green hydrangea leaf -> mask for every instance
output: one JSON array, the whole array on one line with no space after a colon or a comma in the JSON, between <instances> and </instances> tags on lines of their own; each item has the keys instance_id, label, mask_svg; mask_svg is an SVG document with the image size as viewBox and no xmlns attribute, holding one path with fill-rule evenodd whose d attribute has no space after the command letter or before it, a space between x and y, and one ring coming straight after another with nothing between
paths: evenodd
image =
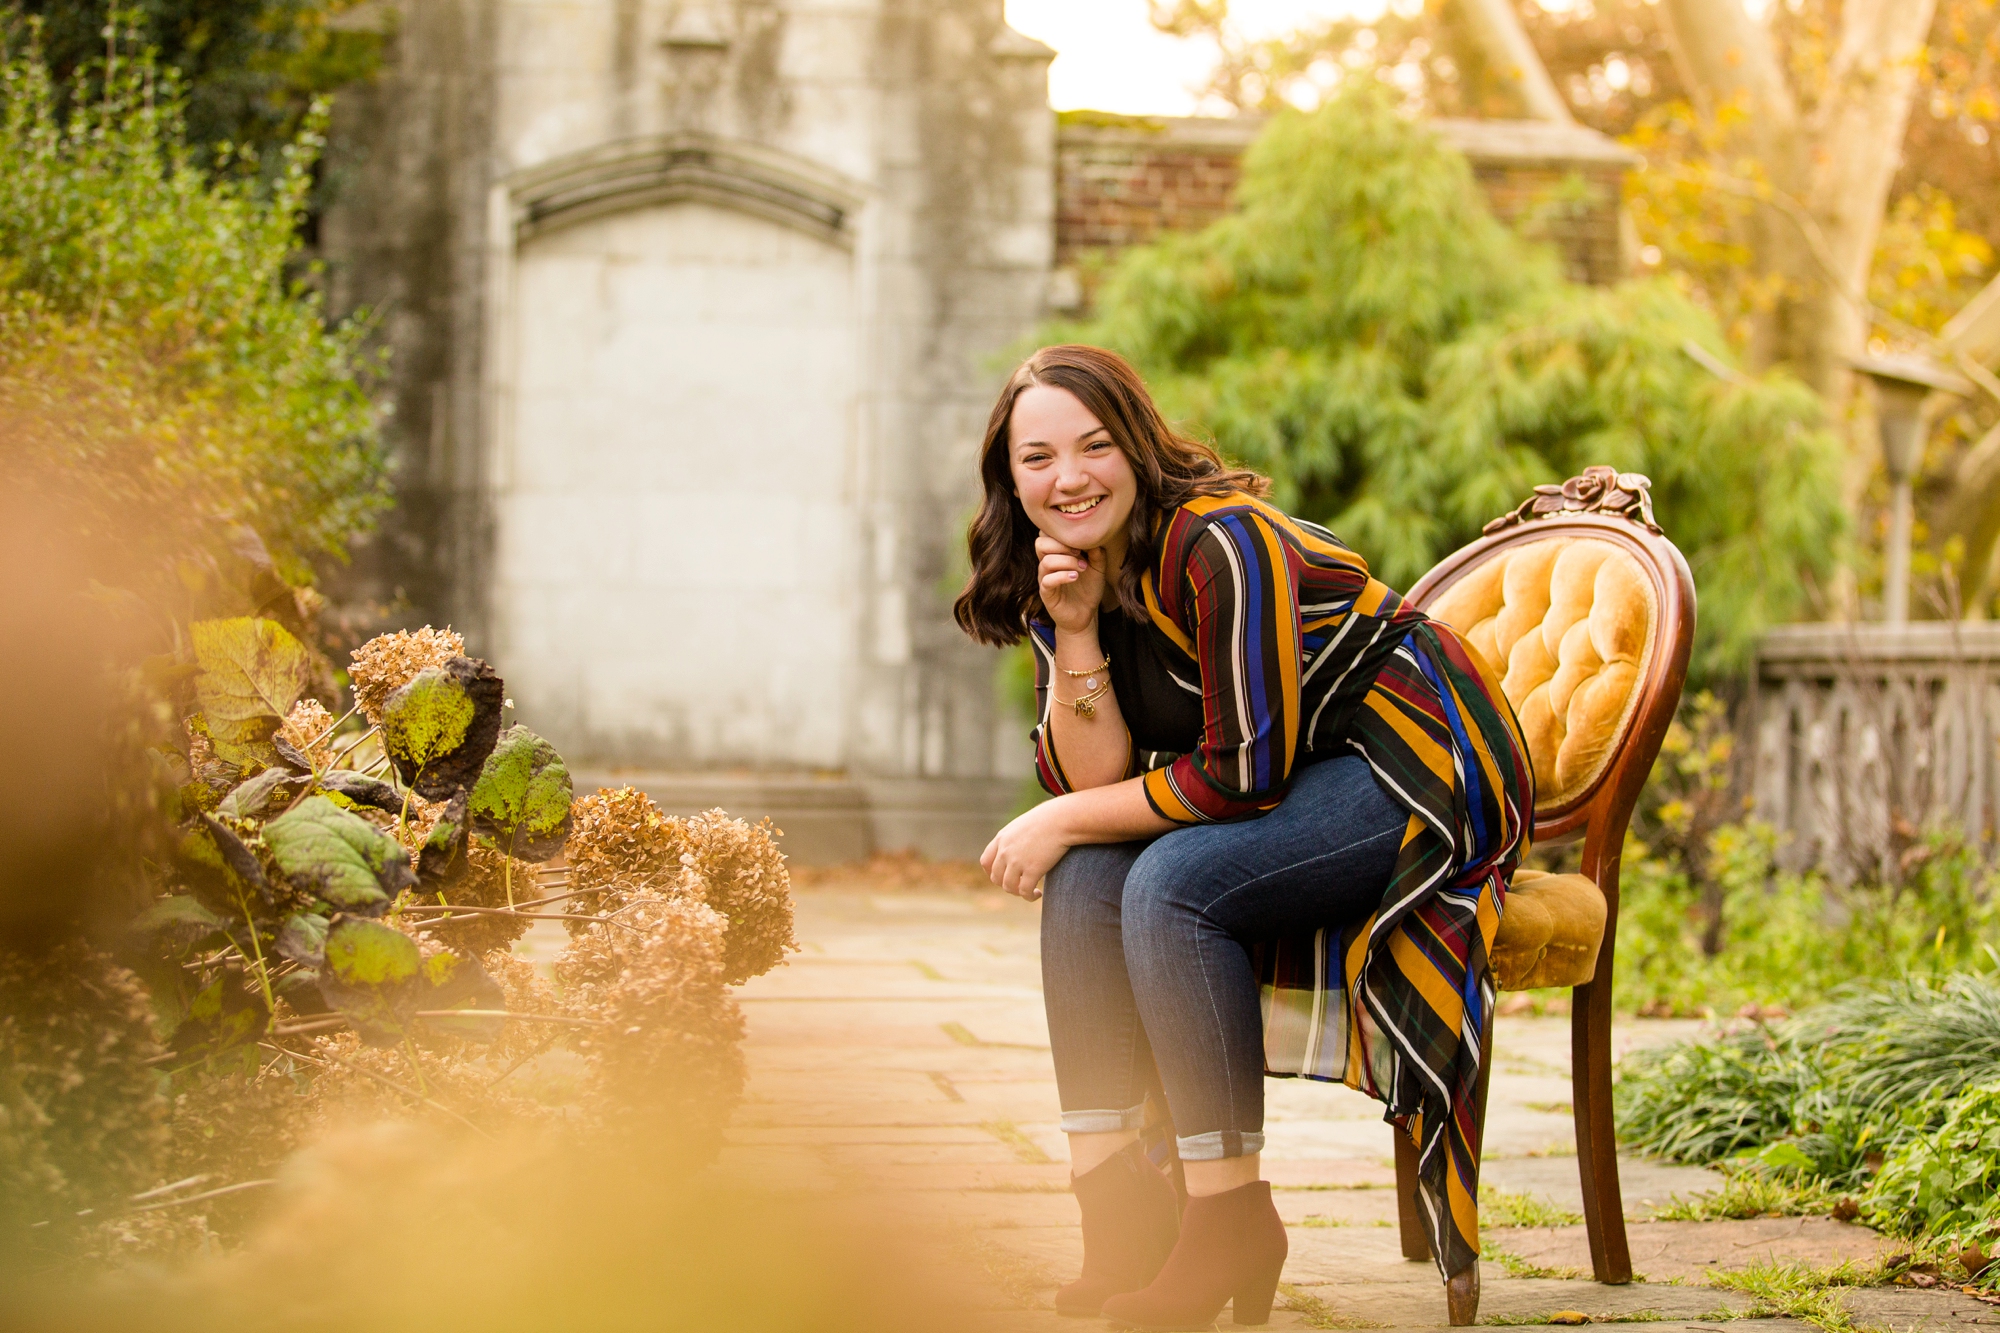
<instances>
[{"instance_id":1,"label":"green hydrangea leaf","mask_svg":"<svg viewBox=\"0 0 2000 1333\"><path fill-rule=\"evenodd\" d=\"M334 919L327 932L318 986L325 1001L348 1017L364 1040L375 1045L393 1044L405 1034L411 1005L405 1003L408 984L419 975L423 961L415 941L391 927L365 918L342 916Z\"/></svg>"},{"instance_id":2,"label":"green hydrangea leaf","mask_svg":"<svg viewBox=\"0 0 2000 1333\"><path fill-rule=\"evenodd\" d=\"M458 790L473 784L498 738L505 684L486 662L457 656L441 667L422 670L384 703L381 722L384 744L402 782L428 800L447 800Z\"/></svg>"},{"instance_id":3,"label":"green hydrangea leaf","mask_svg":"<svg viewBox=\"0 0 2000 1333\"><path fill-rule=\"evenodd\" d=\"M317 967L322 964L329 925L327 918L311 913L298 913L288 917L276 938L274 948L279 956L308 967Z\"/></svg>"},{"instance_id":4,"label":"green hydrangea leaf","mask_svg":"<svg viewBox=\"0 0 2000 1333\"><path fill-rule=\"evenodd\" d=\"M194 945L225 931L226 922L197 899L188 895L176 895L152 903L134 919L133 928L135 934L152 942L155 948L177 959Z\"/></svg>"},{"instance_id":5,"label":"green hydrangea leaf","mask_svg":"<svg viewBox=\"0 0 2000 1333\"><path fill-rule=\"evenodd\" d=\"M241 976L226 972L195 993L170 1042L181 1069L200 1064L215 1074L256 1069L256 1042L268 1031L272 1015L261 994L246 987Z\"/></svg>"},{"instance_id":6,"label":"green hydrangea leaf","mask_svg":"<svg viewBox=\"0 0 2000 1333\"><path fill-rule=\"evenodd\" d=\"M396 893L416 882L404 848L359 816L341 809L323 796L314 795L264 827L264 838L278 864L292 884L343 910L375 914L387 908Z\"/></svg>"},{"instance_id":7,"label":"green hydrangea leaf","mask_svg":"<svg viewBox=\"0 0 2000 1333\"><path fill-rule=\"evenodd\" d=\"M296 788L300 780L282 769L271 768L240 784L223 797L215 812L219 816L236 819L249 819L261 813L288 787Z\"/></svg>"},{"instance_id":8,"label":"green hydrangea leaf","mask_svg":"<svg viewBox=\"0 0 2000 1333\"><path fill-rule=\"evenodd\" d=\"M572 828L573 782L564 762L552 745L525 727L518 724L502 732L468 797L475 829L511 855L530 862L545 861L560 853Z\"/></svg>"},{"instance_id":9,"label":"green hydrangea leaf","mask_svg":"<svg viewBox=\"0 0 2000 1333\"><path fill-rule=\"evenodd\" d=\"M208 735L218 757L234 765L271 764L278 758L271 741L284 716L310 685L311 656L295 636L274 621L249 617L194 621L189 631L200 674L195 681L196 698L207 723Z\"/></svg>"},{"instance_id":10,"label":"green hydrangea leaf","mask_svg":"<svg viewBox=\"0 0 2000 1333\"><path fill-rule=\"evenodd\" d=\"M394 1044L419 1023L472 1040L489 1041L498 1036L505 1019L485 1013L456 1018L439 1010L505 1010L505 993L475 958L445 950L424 958L413 940L381 922L343 916L335 919L328 931L319 979L321 996L348 1017L364 1040L375 1045Z\"/></svg>"}]
</instances>

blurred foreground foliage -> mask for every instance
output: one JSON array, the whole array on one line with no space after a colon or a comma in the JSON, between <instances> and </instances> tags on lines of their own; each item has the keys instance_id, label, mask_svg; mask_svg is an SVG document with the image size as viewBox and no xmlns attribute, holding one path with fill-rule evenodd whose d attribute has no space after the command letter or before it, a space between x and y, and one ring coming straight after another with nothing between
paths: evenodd
<instances>
[{"instance_id":1,"label":"blurred foreground foliage","mask_svg":"<svg viewBox=\"0 0 2000 1333\"><path fill-rule=\"evenodd\" d=\"M1524 242L1490 215L1464 159L1398 110L1394 94L1373 79L1351 78L1315 113L1280 112L1246 156L1236 212L1203 230L1125 252L1104 279L1088 322L1048 329L1043 336L1114 347L1140 366L1168 414L1213 437L1225 454L1272 476L1278 504L1341 532L1393 586L1405 587L1541 483L1558 482L1597 462L1650 475L1659 519L1690 560L1703 598L1694 671L1709 678L1744 665L1762 627L1802 614L1835 561L1844 533L1837 483L1841 452L1814 393L1782 374L1744 375L1712 317L1661 280L1596 289L1564 281L1550 255Z\"/></svg>"},{"instance_id":2,"label":"blurred foreground foliage","mask_svg":"<svg viewBox=\"0 0 2000 1333\"><path fill-rule=\"evenodd\" d=\"M156 567L215 546L230 524L256 530L288 582L310 582L313 557L337 556L389 501L377 416L366 389L377 366L361 352L362 324L328 326L295 235L321 143L324 107L313 112L282 151L282 169L268 189L246 175L209 176L186 145L182 86L147 58L123 61L92 97L73 97L65 111L41 55L29 47L0 62L0 411L11 416L19 468L66 477L65 487L111 549L150 543Z\"/></svg>"}]
</instances>

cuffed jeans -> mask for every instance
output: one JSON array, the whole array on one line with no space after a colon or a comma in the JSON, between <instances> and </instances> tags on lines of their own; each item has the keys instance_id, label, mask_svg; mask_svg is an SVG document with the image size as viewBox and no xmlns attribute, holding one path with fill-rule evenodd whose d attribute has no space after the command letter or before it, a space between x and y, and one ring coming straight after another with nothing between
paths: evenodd
<instances>
[{"instance_id":1,"label":"cuffed jeans","mask_svg":"<svg viewBox=\"0 0 2000 1333\"><path fill-rule=\"evenodd\" d=\"M1213 1160L1260 1152L1263 1146L1263 1051L1260 994L1248 947L1253 943L1359 922L1376 910L1385 893L1408 823L1408 811L1383 792L1364 758L1340 755L1302 769L1277 809L1252 821L1180 828L1147 842L1083 846L1070 850L1046 878L1041 933L1044 992L1065 1132L1088 1133L1140 1128L1148 1089L1163 1087L1183 1161Z\"/></svg>"}]
</instances>

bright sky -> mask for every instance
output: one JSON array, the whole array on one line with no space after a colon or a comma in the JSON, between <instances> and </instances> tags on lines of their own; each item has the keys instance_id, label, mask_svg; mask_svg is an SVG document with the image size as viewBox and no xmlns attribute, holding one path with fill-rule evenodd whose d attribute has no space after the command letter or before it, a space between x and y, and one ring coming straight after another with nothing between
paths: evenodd
<instances>
[{"instance_id":1,"label":"bright sky","mask_svg":"<svg viewBox=\"0 0 2000 1333\"><path fill-rule=\"evenodd\" d=\"M1213 47L1205 42L1176 39L1157 32L1149 25L1147 0L1006 0L1006 19L1012 27L1053 47L1059 53L1050 68L1050 102L1058 110L1086 108L1129 114L1186 115L1219 112L1218 106L1199 107L1192 90L1204 84L1216 58ZM1372 20L1384 12L1384 0L1231 0L1231 23L1251 38L1275 36L1326 18L1353 16Z\"/></svg>"}]
</instances>

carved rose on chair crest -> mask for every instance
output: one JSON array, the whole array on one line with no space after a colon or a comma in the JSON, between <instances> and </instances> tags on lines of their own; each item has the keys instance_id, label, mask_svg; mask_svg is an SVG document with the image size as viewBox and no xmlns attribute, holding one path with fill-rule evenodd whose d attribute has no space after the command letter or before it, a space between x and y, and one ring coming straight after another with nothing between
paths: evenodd
<instances>
[{"instance_id":1,"label":"carved rose on chair crest","mask_svg":"<svg viewBox=\"0 0 2000 1333\"><path fill-rule=\"evenodd\" d=\"M1483 531L1490 535L1519 523L1562 514L1597 513L1627 518L1657 535L1663 530L1655 522L1649 494L1650 480L1643 475L1630 472L1621 473L1608 466L1594 464L1561 485L1537 485L1534 494L1515 510L1485 524Z\"/></svg>"}]
</instances>

